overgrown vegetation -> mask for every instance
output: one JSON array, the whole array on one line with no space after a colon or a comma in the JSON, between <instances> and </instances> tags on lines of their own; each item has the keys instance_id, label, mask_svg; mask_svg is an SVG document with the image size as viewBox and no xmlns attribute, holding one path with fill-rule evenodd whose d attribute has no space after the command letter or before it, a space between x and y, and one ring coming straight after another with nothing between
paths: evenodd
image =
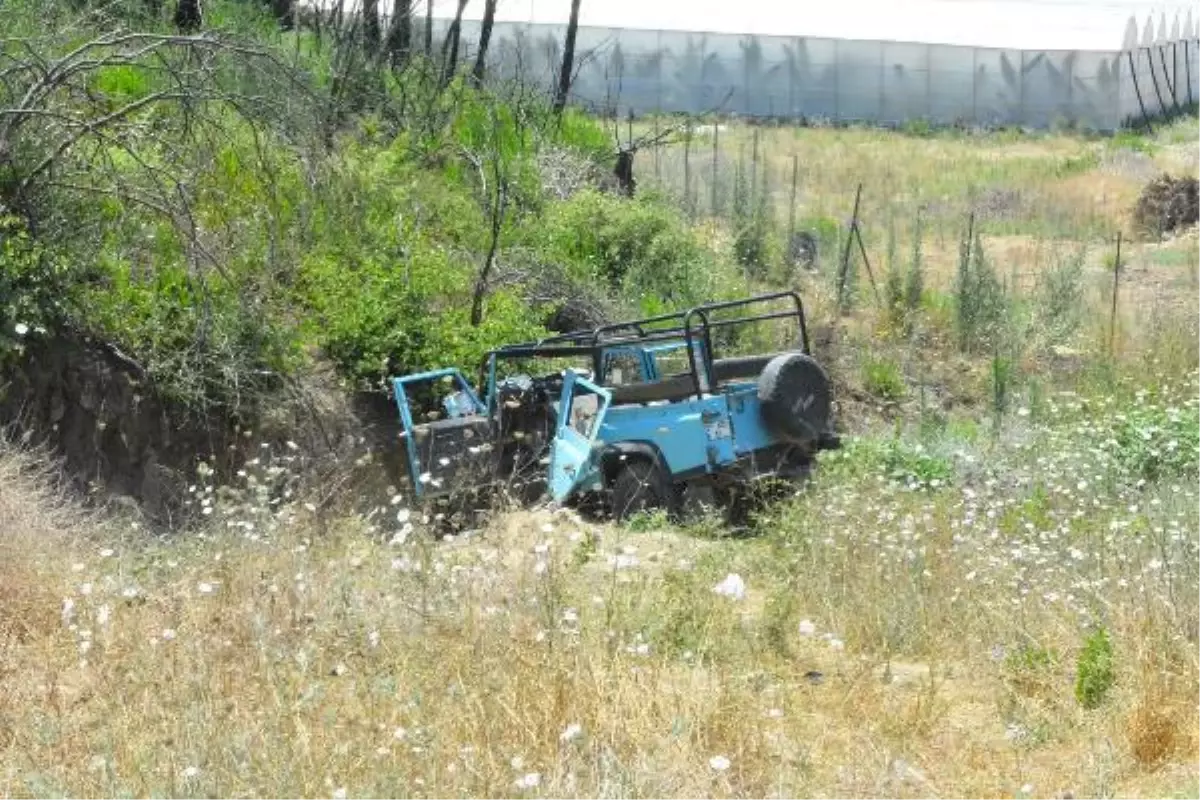
<instances>
[{"instance_id":1,"label":"overgrown vegetation","mask_svg":"<svg viewBox=\"0 0 1200 800\"><path fill-rule=\"evenodd\" d=\"M537 337L578 294L597 291L614 308L673 307L734 290L720 263L669 203L650 194L631 199L584 188L613 156L601 127L572 109L555 114L544 94L518 80L491 80L485 88L443 72L415 53L397 70L373 59L371 38L352 25L319 31L309 26L276 32L267 8L214 2L205 31L183 36L171 30L168 18L132 4L77 9L70 3L13 5L5 14L19 22L3 47L0 207L5 215L2 328L9 340L14 326L80 329L111 342L140 362L159 388L188 405L220 405L238 414L322 353L354 384L376 389L389 374L439 364L473 365L484 351L501 343Z\"/></svg>"},{"instance_id":2,"label":"overgrown vegetation","mask_svg":"<svg viewBox=\"0 0 1200 800\"><path fill-rule=\"evenodd\" d=\"M319 487L304 478L308 455L294 443L263 443L243 427L244 470L223 480L205 463L184 482L190 535L152 537L132 509L85 510L59 489L45 455L0 443L0 794L21 795L1071 796L1196 795L1200 423L1195 248L1126 240L1116 286L1109 255L1146 179L1121 173L1123 162L1175 172L1194 169L1194 123L1104 140L1057 134L792 129L731 123L721 131L722 164L735 175L689 166L684 203L670 177L681 142L638 157L645 176L632 198L610 188L615 149L597 121L569 107L558 117L544 88L498 78L482 85L424 53L421 33L282 23L264 3L207 2L201 31L180 36L164 3L6 3L0 72L0 367L37 337L88 333L117 345L180 402L249 417L279 384L329 360L348 387L377 391L397 371L473 363L490 346L603 319L786 286L803 292L815 349L834 380L845 448L824 455L804 488L755 509L739 537L709 516L679 529L659 513L614 528L565 511L491 512L471 534L443 541L439 521L394 485L381 505L343 489L344 463ZM833 293L856 182L864 182L863 240L881 290L878 304L856 249L851 314L840 315ZM785 236L808 233L820 252L809 271L783 262ZM727 345L767 353L792 345L766 330ZM794 154L801 181L783 227Z\"/></svg>"}]
</instances>

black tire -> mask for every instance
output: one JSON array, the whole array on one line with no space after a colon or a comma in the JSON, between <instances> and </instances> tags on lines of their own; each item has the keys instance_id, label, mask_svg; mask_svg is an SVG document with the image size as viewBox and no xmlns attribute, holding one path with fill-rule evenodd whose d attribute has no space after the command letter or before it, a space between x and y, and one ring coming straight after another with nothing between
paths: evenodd
<instances>
[{"instance_id":1,"label":"black tire","mask_svg":"<svg viewBox=\"0 0 1200 800\"><path fill-rule=\"evenodd\" d=\"M678 492L662 469L647 459L628 460L617 474L611 488L613 519L620 521L638 513L662 510L673 516L678 515L680 499Z\"/></svg>"},{"instance_id":2,"label":"black tire","mask_svg":"<svg viewBox=\"0 0 1200 800\"><path fill-rule=\"evenodd\" d=\"M758 392L764 420L769 428L779 436L803 446L814 447L829 427L831 404L831 393L829 380L824 370L814 358L802 353L786 353L775 357L766 366L758 380Z\"/></svg>"}]
</instances>

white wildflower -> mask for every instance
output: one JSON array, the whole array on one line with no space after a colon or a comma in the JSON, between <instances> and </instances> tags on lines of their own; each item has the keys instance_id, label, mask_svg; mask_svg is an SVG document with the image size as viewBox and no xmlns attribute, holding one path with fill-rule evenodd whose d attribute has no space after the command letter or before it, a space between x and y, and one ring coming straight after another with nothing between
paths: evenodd
<instances>
[{"instance_id":1,"label":"white wildflower","mask_svg":"<svg viewBox=\"0 0 1200 800\"><path fill-rule=\"evenodd\" d=\"M200 582L197 586L198 593L204 595L211 594L216 590L213 584L209 582Z\"/></svg>"},{"instance_id":2,"label":"white wildflower","mask_svg":"<svg viewBox=\"0 0 1200 800\"><path fill-rule=\"evenodd\" d=\"M803 619L798 625L798 632L800 636L807 637L811 637L815 635L816 631L816 626L811 620Z\"/></svg>"},{"instance_id":3,"label":"white wildflower","mask_svg":"<svg viewBox=\"0 0 1200 800\"><path fill-rule=\"evenodd\" d=\"M724 771L730 768L731 764L730 759L723 755L717 755L709 758L709 766L715 771Z\"/></svg>"},{"instance_id":4,"label":"white wildflower","mask_svg":"<svg viewBox=\"0 0 1200 800\"><path fill-rule=\"evenodd\" d=\"M564 743L573 741L582 734L582 726L578 723L571 723L561 732L559 739Z\"/></svg>"},{"instance_id":5,"label":"white wildflower","mask_svg":"<svg viewBox=\"0 0 1200 800\"><path fill-rule=\"evenodd\" d=\"M175 629L167 628L162 631L161 635L164 640L169 641L173 641L177 635Z\"/></svg>"},{"instance_id":6,"label":"white wildflower","mask_svg":"<svg viewBox=\"0 0 1200 800\"><path fill-rule=\"evenodd\" d=\"M188 766L183 770L182 774L185 779L190 779L194 778L198 776L200 772L199 768L195 766Z\"/></svg>"},{"instance_id":7,"label":"white wildflower","mask_svg":"<svg viewBox=\"0 0 1200 800\"><path fill-rule=\"evenodd\" d=\"M516 786L521 789L532 789L537 787L540 783L541 778L540 773L532 772L524 775L515 782Z\"/></svg>"},{"instance_id":8,"label":"white wildflower","mask_svg":"<svg viewBox=\"0 0 1200 800\"><path fill-rule=\"evenodd\" d=\"M23 336L27 334L29 330L28 326L23 323L15 323L14 330L17 336Z\"/></svg>"},{"instance_id":9,"label":"white wildflower","mask_svg":"<svg viewBox=\"0 0 1200 800\"><path fill-rule=\"evenodd\" d=\"M734 600L741 600L745 597L746 591L745 581L738 575L734 573L730 573L720 582L713 589L714 592L720 595L728 597Z\"/></svg>"}]
</instances>

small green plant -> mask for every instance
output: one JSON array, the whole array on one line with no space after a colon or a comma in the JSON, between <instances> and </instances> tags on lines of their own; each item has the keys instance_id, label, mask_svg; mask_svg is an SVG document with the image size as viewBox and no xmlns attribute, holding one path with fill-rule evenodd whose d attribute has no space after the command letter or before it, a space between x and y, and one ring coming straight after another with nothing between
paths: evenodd
<instances>
[{"instance_id":1,"label":"small green plant","mask_svg":"<svg viewBox=\"0 0 1200 800\"><path fill-rule=\"evenodd\" d=\"M631 532L641 533L661 530L670 527L670 518L665 510L639 512L629 516L625 522L625 528Z\"/></svg>"},{"instance_id":2,"label":"small green plant","mask_svg":"<svg viewBox=\"0 0 1200 800\"><path fill-rule=\"evenodd\" d=\"M923 229L923 224L919 214L915 222L911 258L904 286L904 306L906 314L906 325L911 325L912 317L920 307L924 289L924 273L922 243Z\"/></svg>"},{"instance_id":3,"label":"small green plant","mask_svg":"<svg viewBox=\"0 0 1200 800\"><path fill-rule=\"evenodd\" d=\"M1004 290L983 250L981 237L976 231L973 240L964 239L961 244L955 290L956 300L956 319L960 349L964 352L976 352L997 341L1008 312Z\"/></svg>"},{"instance_id":4,"label":"small green plant","mask_svg":"<svg viewBox=\"0 0 1200 800\"><path fill-rule=\"evenodd\" d=\"M883 467L888 477L913 489L935 489L949 484L953 477L953 468L948 460L930 452L921 444L910 446L897 436L886 445L883 451Z\"/></svg>"},{"instance_id":5,"label":"small green plant","mask_svg":"<svg viewBox=\"0 0 1200 800\"><path fill-rule=\"evenodd\" d=\"M572 552L572 561L574 565L581 566L589 562L599 550L599 539L593 530L587 530Z\"/></svg>"},{"instance_id":6,"label":"small green plant","mask_svg":"<svg viewBox=\"0 0 1200 800\"><path fill-rule=\"evenodd\" d=\"M1015 370L1013 361L996 351L991 361L990 381L992 413L998 421L1008 410Z\"/></svg>"},{"instance_id":7,"label":"small green plant","mask_svg":"<svg viewBox=\"0 0 1200 800\"><path fill-rule=\"evenodd\" d=\"M1048 344L1061 344L1068 340L1078 329L1082 320L1083 278L1086 249L1082 247L1039 274L1037 315L1046 334Z\"/></svg>"},{"instance_id":8,"label":"small green plant","mask_svg":"<svg viewBox=\"0 0 1200 800\"><path fill-rule=\"evenodd\" d=\"M736 260L753 276L762 278L767 276L773 264L777 263L779 258L777 237L774 232L775 222L769 193L763 185L766 180L766 172L759 183L747 178L745 170L739 169L734 185L733 204L733 250Z\"/></svg>"},{"instance_id":9,"label":"small green plant","mask_svg":"<svg viewBox=\"0 0 1200 800\"><path fill-rule=\"evenodd\" d=\"M867 357L862 366L862 375L864 387L868 393L880 399L893 402L901 400L906 394L906 384L899 368L894 360L884 357Z\"/></svg>"},{"instance_id":10,"label":"small green plant","mask_svg":"<svg viewBox=\"0 0 1200 800\"><path fill-rule=\"evenodd\" d=\"M1108 631L1103 627L1099 627L1085 639L1083 649L1078 658L1075 694L1077 700L1085 709L1096 709L1103 703L1116 680L1113 647Z\"/></svg>"}]
</instances>

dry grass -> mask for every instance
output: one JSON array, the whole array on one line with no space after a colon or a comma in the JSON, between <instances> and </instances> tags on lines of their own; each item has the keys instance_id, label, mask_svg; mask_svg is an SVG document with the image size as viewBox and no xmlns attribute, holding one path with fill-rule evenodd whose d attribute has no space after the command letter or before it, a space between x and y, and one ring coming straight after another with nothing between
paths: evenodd
<instances>
[{"instance_id":1,"label":"dry grass","mask_svg":"<svg viewBox=\"0 0 1200 800\"><path fill-rule=\"evenodd\" d=\"M1137 587L1098 591L1120 655L1121 675L1113 696L1099 711L1083 711L1071 696L1080 611L1007 584L1020 561L984 567L1006 548L961 547L964 493L899 494L859 467L834 467L816 494L764 521L760 539L728 541L663 530L641 533L583 522L567 511L505 514L480 536L437 544L424 537L385 545L391 522L378 529L348 518L320 539L303 506L262 515L253 531L240 523L245 506L219 507L209 528L167 542L134 535L114 525L98 529L22 474L24 456L7 450L0 458L0 527L7 550L5 585L18 587L20 631L7 627L0 652L0 794L9 795L226 795L477 796L982 796L1195 793L1196 645L1179 638L1194 607L1195 571L1174 560L1194 552L1195 510L1170 499L1150 520L1191 527L1180 554L1172 550L1174 610L1160 606L1161 581L1141 583L1147 550L1105 542L1130 559L1116 573L1138 579ZM1060 656L1046 671L1025 675L992 651L1026 640ZM1089 561L1077 570L1055 556L1045 580L1066 587L1101 568ZM749 587L742 599L718 596L712 587L731 570ZM1020 496L975 485L982 511ZM1125 515L1114 508L1075 528L1077 536ZM915 547L924 553L924 572L906 556ZM1019 515L1003 522L1020 531Z\"/></svg>"}]
</instances>

